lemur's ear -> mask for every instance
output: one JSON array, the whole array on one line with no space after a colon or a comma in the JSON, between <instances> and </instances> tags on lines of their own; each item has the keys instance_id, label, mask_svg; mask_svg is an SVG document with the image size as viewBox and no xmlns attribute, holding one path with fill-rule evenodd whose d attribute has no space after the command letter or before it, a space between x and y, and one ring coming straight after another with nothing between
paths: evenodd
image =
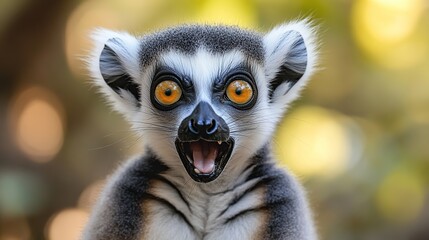
<instances>
[{"instance_id":1,"label":"lemur's ear","mask_svg":"<svg viewBox=\"0 0 429 240\"><path fill-rule=\"evenodd\" d=\"M95 83L110 102L115 109L121 113L126 114L134 110L139 107L141 95L138 82L139 76L139 60L138 56L139 50L139 41L134 37L126 33L118 32L102 29L98 29L91 34L94 42L94 49L88 61L91 75L94 79Z\"/></svg>"},{"instance_id":2,"label":"lemur's ear","mask_svg":"<svg viewBox=\"0 0 429 240\"><path fill-rule=\"evenodd\" d=\"M285 110L289 103L296 99L299 95L300 91L305 85L316 66L317 54L317 46L315 38L315 29L308 20L302 20L277 26L265 35L263 40L264 44L265 58L265 71L266 76L269 81L270 96L270 101L275 109L279 109L281 113Z\"/></svg>"}]
</instances>

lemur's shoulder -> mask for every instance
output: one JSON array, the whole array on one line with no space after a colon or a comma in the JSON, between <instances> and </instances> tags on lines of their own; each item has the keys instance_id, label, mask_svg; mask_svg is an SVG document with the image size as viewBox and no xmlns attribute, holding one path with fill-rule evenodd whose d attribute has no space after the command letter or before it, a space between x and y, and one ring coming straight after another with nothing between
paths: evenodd
<instances>
[{"instance_id":1,"label":"lemur's shoulder","mask_svg":"<svg viewBox=\"0 0 429 240\"><path fill-rule=\"evenodd\" d=\"M104 190L84 235L84 239L135 239L144 236L152 240L153 234L147 228L149 216L153 218L156 213L147 209L147 202L159 203L171 213L179 213L186 224L181 224L191 229L183 239L188 239L201 236L202 232L198 233L198 227L186 214L181 212L178 202L184 203L191 209L192 196L182 188L190 188L196 187L191 184L187 187L182 185L182 187L176 186L172 180L163 176L169 169L149 150L145 155L130 160L118 169L116 173L110 178ZM222 224L234 226L236 220L254 214L266 220L254 226L260 225L255 239L315 239L315 234L303 191L300 186L288 172L276 166L266 146L250 159L250 164L245 172L246 178L235 186L222 193L217 193L227 202L218 206L219 211L205 213L218 215L220 219L224 218ZM159 190L153 191L159 181L175 191L175 195L181 196L179 201L169 198L163 198ZM229 209L241 204L241 200L249 202L252 198L261 200L253 203L253 207L242 210L231 210L232 214L228 214ZM205 234L211 238L220 234L214 230L204 230ZM198 197L198 189L192 191ZM166 234L169 230L159 230ZM171 224L167 219L165 225ZM231 239L235 239L233 235L229 235ZM224 196L229 194L234 197Z\"/></svg>"},{"instance_id":2,"label":"lemur's shoulder","mask_svg":"<svg viewBox=\"0 0 429 240\"><path fill-rule=\"evenodd\" d=\"M305 191L292 174L283 167L279 167L276 163L277 160L272 156L271 148L268 145L258 151L252 159L254 163L253 167L248 179L260 179L261 184L263 184L265 192L264 198L266 210L269 212L265 228L265 232L263 233L264 239L317 239L316 234L316 230L314 226L310 209L306 200Z\"/></svg>"},{"instance_id":3,"label":"lemur's shoulder","mask_svg":"<svg viewBox=\"0 0 429 240\"><path fill-rule=\"evenodd\" d=\"M99 199L94 207L92 215L83 234L83 239L128 239L132 236L138 236L142 223L143 217L143 213L141 209L141 201L147 193L150 186L150 180L168 169L151 151L147 151L144 155L132 158L127 161L117 169L113 175L109 177L105 186L100 194Z\"/></svg>"}]
</instances>

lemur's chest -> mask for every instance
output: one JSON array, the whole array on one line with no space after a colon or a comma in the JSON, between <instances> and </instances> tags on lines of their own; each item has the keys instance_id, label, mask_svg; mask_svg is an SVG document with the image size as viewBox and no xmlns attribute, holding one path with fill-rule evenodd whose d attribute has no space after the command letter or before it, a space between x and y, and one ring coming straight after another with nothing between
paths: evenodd
<instances>
[{"instance_id":1,"label":"lemur's chest","mask_svg":"<svg viewBox=\"0 0 429 240\"><path fill-rule=\"evenodd\" d=\"M142 202L143 217L142 239L259 239L267 222L265 213L263 210L265 189L262 187L256 187L257 180L242 184L232 190L217 194L208 194L196 188L181 189L164 181L153 181L150 189L148 192L149 197Z\"/></svg>"}]
</instances>

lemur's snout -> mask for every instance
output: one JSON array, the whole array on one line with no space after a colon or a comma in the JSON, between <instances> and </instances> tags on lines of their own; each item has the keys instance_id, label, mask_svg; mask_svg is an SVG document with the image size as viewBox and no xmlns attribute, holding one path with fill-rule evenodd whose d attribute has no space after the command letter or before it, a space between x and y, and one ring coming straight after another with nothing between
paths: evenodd
<instances>
[{"instance_id":1,"label":"lemur's snout","mask_svg":"<svg viewBox=\"0 0 429 240\"><path fill-rule=\"evenodd\" d=\"M195 108L190 115L183 120L179 127L178 133L178 137L175 142L178 153L183 164L188 173L195 181L202 182L209 182L217 178L223 170L232 152L234 144L234 140L229 136L230 132L226 123L223 118L217 115L209 103L201 101Z\"/></svg>"},{"instance_id":2,"label":"lemur's snout","mask_svg":"<svg viewBox=\"0 0 429 240\"><path fill-rule=\"evenodd\" d=\"M226 123L223 118L217 115L214 111L212 107L206 102L202 102L197 105L193 111L188 117L183 120L179 128L179 139L183 141L195 141L201 139L208 141L226 141L229 137L229 129Z\"/></svg>"}]
</instances>

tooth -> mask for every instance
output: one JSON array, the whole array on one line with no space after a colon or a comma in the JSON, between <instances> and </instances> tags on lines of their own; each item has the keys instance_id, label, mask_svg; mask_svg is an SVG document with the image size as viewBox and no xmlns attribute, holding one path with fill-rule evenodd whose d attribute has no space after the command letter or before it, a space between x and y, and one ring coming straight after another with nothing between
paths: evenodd
<instances>
[{"instance_id":1,"label":"tooth","mask_svg":"<svg viewBox=\"0 0 429 240\"><path fill-rule=\"evenodd\" d=\"M193 162L192 158L187 155L186 156L187 158L190 163L194 163Z\"/></svg>"},{"instance_id":2,"label":"tooth","mask_svg":"<svg viewBox=\"0 0 429 240\"><path fill-rule=\"evenodd\" d=\"M202 173L196 168L194 168L194 172L198 174Z\"/></svg>"},{"instance_id":3,"label":"tooth","mask_svg":"<svg viewBox=\"0 0 429 240\"><path fill-rule=\"evenodd\" d=\"M217 142L220 146L222 142L220 141Z\"/></svg>"}]
</instances>

